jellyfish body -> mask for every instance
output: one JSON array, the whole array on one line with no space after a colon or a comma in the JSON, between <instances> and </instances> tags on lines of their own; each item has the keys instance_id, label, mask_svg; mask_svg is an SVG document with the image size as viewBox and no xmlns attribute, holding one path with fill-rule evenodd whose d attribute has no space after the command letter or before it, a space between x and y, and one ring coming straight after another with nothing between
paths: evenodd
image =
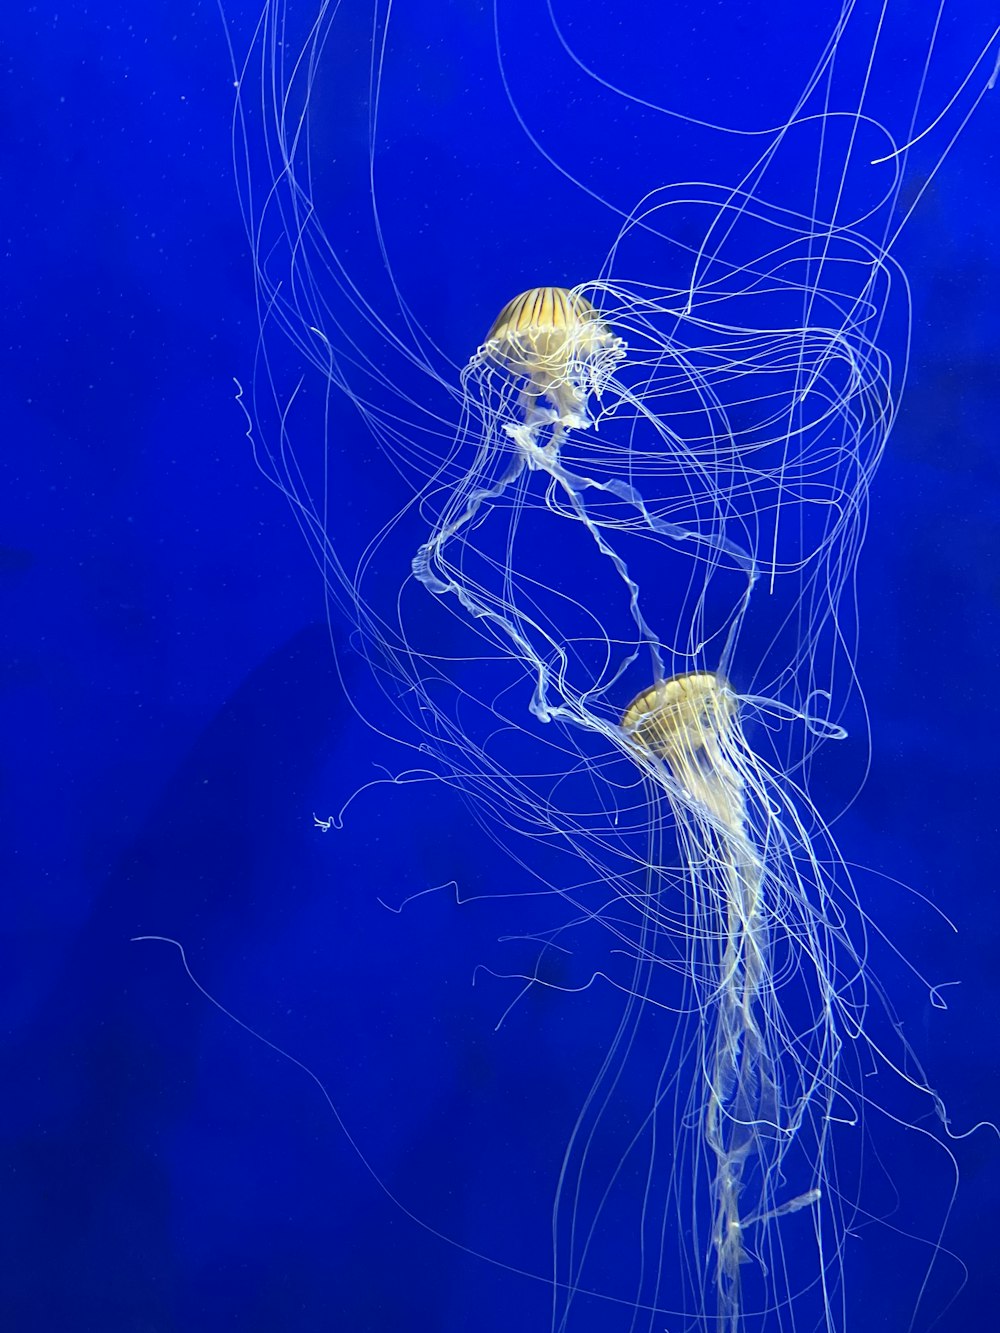
<instances>
[{"instance_id":1,"label":"jellyfish body","mask_svg":"<svg viewBox=\"0 0 1000 1333\"><path fill-rule=\"evenodd\" d=\"M687 636L687 656L697 658L710 638L732 638L758 575L757 558L724 516L729 502L720 488L718 440L711 444L716 460L710 468L664 425L654 406L664 394L697 383L698 373L651 323L665 313L631 292L605 284L591 284L594 295L617 307L611 319L579 288L537 287L506 304L462 374L463 422L456 452L472 451L468 465L445 491L432 531L411 562L414 575L433 594L453 596L476 622L500 633L537 682L530 708L544 722L560 717L591 727L593 696L606 692L641 652L648 654L654 677L663 680L665 653L677 654L679 636ZM604 666L575 682L565 652L568 639L583 640L562 620L533 613L538 594L520 595L517 562L509 548L523 511L541 507L556 521L578 525L605 567L612 571L625 624L616 633L597 626ZM690 555L703 574L702 587L692 580L670 646L645 615L642 586L622 546L633 539ZM498 581L493 588L470 574L470 556L482 557L486 547L476 544L490 510L510 510L508 550L488 557ZM706 587L721 573L735 581L715 626L706 626ZM627 448L598 439L605 418L631 436ZM630 319L644 345L633 359L618 320ZM618 375L632 363L644 376L638 390ZM663 476L683 477L681 494L662 494ZM636 446L642 431L654 434L648 450Z\"/></svg>"},{"instance_id":2,"label":"jellyfish body","mask_svg":"<svg viewBox=\"0 0 1000 1333\"><path fill-rule=\"evenodd\" d=\"M740 1266L746 1262L740 1201L746 1160L759 1152L763 1138L772 1139L779 1128L776 1086L759 1000L760 987L768 967L768 936L762 894L763 875L760 854L750 840L739 757L746 749L739 733L734 694L716 674L701 672L675 676L638 695L623 715L622 730L649 762L666 764L675 781L669 789L689 866L697 867L702 938L713 941L717 955L707 1023L704 1128L705 1140L713 1156L715 1217L712 1231L720 1321L729 1330L740 1326Z\"/></svg>"},{"instance_id":3,"label":"jellyfish body","mask_svg":"<svg viewBox=\"0 0 1000 1333\"><path fill-rule=\"evenodd\" d=\"M560 635L517 603L508 586L496 596L466 576L461 556L453 560L449 548L485 516L485 511L511 495L513 506L522 506L530 473L544 473L550 484L543 502L552 513L578 520L628 591L631 619L640 641L648 646L659 664L657 638L640 610L637 584L605 533L606 523L593 511L588 497L607 498L625 504L645 526L682 538L681 528L653 517L636 488L618 476L598 477L568 468L560 453L566 433L592 430L598 424L589 402L600 401L626 351L623 339L612 331L590 301L577 290L540 286L520 294L504 307L463 374L467 414L479 419L471 437L476 451L471 466L447 497L434 531L412 560L413 575L436 595L453 594L468 614L499 629L537 680L531 709L540 719L550 721L569 700L561 687L562 703L552 699L553 674L565 685L566 652Z\"/></svg>"},{"instance_id":4,"label":"jellyfish body","mask_svg":"<svg viewBox=\"0 0 1000 1333\"><path fill-rule=\"evenodd\" d=\"M591 392L600 393L600 387L613 365L625 355L623 343L600 318L593 305L581 294L562 287L536 287L516 296L502 309L472 363L474 373L494 364L504 369L521 388L520 401L524 422L507 424L511 434L526 446L538 436L539 426L554 425L554 442L565 428L583 429L591 425L586 403Z\"/></svg>"}]
</instances>

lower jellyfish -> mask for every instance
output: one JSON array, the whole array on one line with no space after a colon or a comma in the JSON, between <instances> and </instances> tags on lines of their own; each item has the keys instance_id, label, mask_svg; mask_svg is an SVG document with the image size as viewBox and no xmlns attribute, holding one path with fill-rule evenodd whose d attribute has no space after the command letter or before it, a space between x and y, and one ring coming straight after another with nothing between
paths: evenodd
<instances>
[{"instance_id":1,"label":"lower jellyfish","mask_svg":"<svg viewBox=\"0 0 1000 1333\"><path fill-rule=\"evenodd\" d=\"M701 672L672 677L638 696L626 711L621 726L638 751L650 783L662 786L674 812L690 900L689 967L701 1016L699 1064L704 1073L703 1133L711 1158L714 1217L711 1232L720 1327L741 1327L740 1271L751 1259L745 1233L752 1231L759 1256L760 1234L769 1220L820 1202L824 1166L820 1150L812 1163L813 1183L798 1196L779 1198L779 1189L787 1187L783 1161L813 1097L820 1101L820 1113L826 1112L836 1079L837 1026L832 1012L826 1015L824 1043L828 1058L813 1069L815 1079L803 1087L801 1064L795 1060L772 966L770 937L775 926L789 930L788 905L773 901L791 886L776 881L774 851L754 844L746 795L760 774L740 730L735 696L720 676ZM811 934L807 902L795 923L806 940Z\"/></svg>"},{"instance_id":2,"label":"lower jellyfish","mask_svg":"<svg viewBox=\"0 0 1000 1333\"><path fill-rule=\"evenodd\" d=\"M497 4L494 34L502 88L525 140L581 201L612 217L612 243L590 282L532 287L507 304L462 370L406 295L393 264L376 179L393 11L374 6L364 75L361 173L372 230L371 289L355 277L350 192L333 191L347 218L340 248L320 223L317 140L330 133L313 106L343 6L322 4L296 50L283 3L268 4L254 43L262 74L259 104L242 70L236 145L258 289L262 352L249 410L260 464L288 498L319 566L334 614L347 617L383 708L359 709L419 758L387 779L402 795L417 782L457 790L515 870L562 918L520 930L499 1019L538 990L607 992L621 1007L575 1121L566 1127L552 1204L549 1288L552 1328L697 1329L718 1333L847 1327L846 1237L892 1210L865 1197L866 1120L876 1114L938 1142L950 1172L945 1119L870 964L870 914L813 796L816 757L861 714L854 665L854 584L872 477L895 421L904 379L911 311L892 246L914 204L903 199L910 153L930 148L918 115L936 40L890 131L871 106L885 18L835 5L827 41L779 121L753 131L677 114L591 70L547 5L533 13L594 94L711 145L736 143L735 163L714 178L666 184L653 173L627 206L583 181L534 133L518 100ZM331 406L340 395L374 442L364 497L396 495L351 548L340 474L358 448ZM964 83L968 116L989 85L990 32ZM941 1221L925 1224L918 1308L941 1248ZM295 388L280 388L272 328L291 339ZM601 1250L622 1231L633 1241L629 1271L609 1271ZM319 382L309 422L322 440L315 469L300 446L310 383ZM925 191L947 147L927 167Z\"/></svg>"},{"instance_id":3,"label":"lower jellyfish","mask_svg":"<svg viewBox=\"0 0 1000 1333\"><path fill-rule=\"evenodd\" d=\"M763 856L749 838L744 779L746 747L739 736L733 696L721 679L708 673L691 673L670 678L634 699L621 724L647 761L665 763L673 779L667 795L676 794L675 809L692 902L691 977L701 979L707 1041L700 1062L706 1072L704 1134L714 1162L712 1244L715 1256L720 1318L731 1328L739 1327L741 1308L739 1292L740 1268L748 1259L744 1244L746 1178L752 1168L759 1168L765 1181L776 1179L781 1153L768 1163L765 1143L779 1144L787 1128L778 1095L777 1060L771 1051L776 1029L762 1003L770 968ZM765 1203L774 1184L760 1184Z\"/></svg>"}]
</instances>

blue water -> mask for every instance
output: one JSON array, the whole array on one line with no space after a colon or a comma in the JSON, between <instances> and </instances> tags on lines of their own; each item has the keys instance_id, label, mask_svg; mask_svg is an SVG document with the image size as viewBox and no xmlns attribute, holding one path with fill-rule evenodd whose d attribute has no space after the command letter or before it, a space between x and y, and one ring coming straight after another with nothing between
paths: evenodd
<instances>
[{"instance_id":1,"label":"blue water","mask_svg":"<svg viewBox=\"0 0 1000 1333\"><path fill-rule=\"evenodd\" d=\"M427 1223L512 1266L545 1272L554 1172L616 1012L600 996L544 992L494 1030L515 992L475 968L504 969L498 937L534 928L516 873L454 793L378 786L350 805L341 832L315 829L362 785L411 763L349 708L344 690L377 707L346 620L325 620L321 581L282 498L256 469L234 383L252 378L259 323L231 164L233 73L216 5L135 7L101 0L85 9L20 11L6 20L0 211L4 243L3 729L4 1065L0 1326L19 1333L211 1331L548 1329L545 1286L460 1252L408 1219L362 1162ZM906 883L955 925L877 874L860 881L873 917L925 978L947 986L944 1012L884 948L878 964L904 1030L959 1131L1000 1113L997 838L1000 468L998 88L962 131L895 248L912 282L915 316L908 394L872 492L872 518L859 569L860 675L870 714L873 760L861 794L835 829L846 858ZM402 5L388 81L383 219L407 291L451 358L464 360L510 294L539 282L590 278L614 232L603 212L549 170L512 121L497 75L490 16L479 3ZM712 118L774 114L768 98L823 28L789 8L723 4L669 27L598 5L580 38L614 76ZM996 1135L984 1130L953 1144L961 1185L918 1329L990 1328L994 1319ZM894 1242L902 1216L846 1239L852 1333L907 1328L927 1250ZM580 108L580 139L548 148L625 200L651 178L629 119L605 124L600 102ZM356 541L391 512L393 477L348 412L338 418L345 540ZM991 24L985 3L948 12L930 106L941 108ZM928 1188L920 1235L947 1200L949 1174L916 1134L895 1133L885 1173ZM213 1008L192 985L170 945L128 942L145 933L180 940L196 978L227 1009L322 1080L360 1154L309 1077ZM528 114L582 95L539 38L540 69L518 73ZM856 735L818 775L817 803L832 813L851 796L866 755ZM316 147L319 175L358 155L361 114L338 109ZM367 76L368 10L358 6L330 59ZM532 51L537 6L504 7L511 49ZM385 587L404 577L413 548L408 529L383 550ZM369 244L357 239L354 264L377 306L384 282ZM335 178L325 193L349 252L358 197L338 198ZM620 1311L595 1304L580 1311L582 1333L627 1328ZM226 8L237 51L248 48L256 14L240 3ZM681 178L696 172L680 123L663 140ZM450 882L486 901L459 908L450 889L393 912L409 895ZM899 35L901 63L921 57Z\"/></svg>"}]
</instances>

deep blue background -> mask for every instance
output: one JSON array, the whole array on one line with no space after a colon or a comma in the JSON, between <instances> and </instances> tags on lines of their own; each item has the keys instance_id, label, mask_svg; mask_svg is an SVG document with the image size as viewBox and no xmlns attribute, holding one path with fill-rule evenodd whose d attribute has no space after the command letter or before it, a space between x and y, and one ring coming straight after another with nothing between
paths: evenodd
<instances>
[{"instance_id":1,"label":"deep blue background","mask_svg":"<svg viewBox=\"0 0 1000 1333\"><path fill-rule=\"evenodd\" d=\"M128 940L148 931L182 940L197 978L232 1012L316 1071L378 1174L421 1216L514 1264L543 1268L554 1169L607 1022L595 997L552 997L493 1032L511 991L470 981L506 928L502 906L458 908L442 893L397 916L378 905L453 879L473 893L510 880L459 800L379 790L352 806L344 832L323 836L312 825L396 757L346 707L333 664L318 578L284 504L254 467L232 381L250 374L258 326L231 162L232 73L215 4L133 6L103 1L57 14L36 8L4 19L0 209L5 313L2 367L3 1008L4 1064L0 1320L10 1330L502 1330L548 1327L544 1289L460 1254L411 1223L368 1176L312 1082L220 1015L189 984L173 949ZM959 1128L1000 1112L997 821L1000 336L998 93L985 101L922 202L897 250L913 281L916 317L909 395L874 488L872 525L862 559L860 672L871 712L875 754L863 796L837 828L846 856L911 884L950 914L957 934L888 885L871 910L933 981L961 981L938 1013L920 988L888 976L909 1036ZM426 194L422 220L389 216L398 241L411 225L416 302L438 285L438 327L457 360L474 346L501 303L567 246L573 281L599 262L609 235L589 238L587 212L568 220L562 195L531 196L545 176L504 111L480 6L404 6L400 31L441 87L439 106L386 201ZM759 11L723 27L695 14L687 47L638 42L633 73L692 98L711 71L712 112L759 92L773 74L745 64L751 37L777 69L790 69L813 35L775 13L762 40ZM968 1285L936 1326L942 1333L989 1325L994 1312L996 1139L986 1131L955 1147L963 1180L947 1242L968 1266ZM859 1330L905 1328L914 1287L882 1267L875 1238L849 1254ZM628 196L628 139L586 146L591 166ZM504 199L527 197L546 225L536 255L526 254ZM345 464L345 483L363 527L372 477ZM333 624L349 689L355 667L345 625ZM241 49L255 16L237 6L228 13ZM462 121L470 88L496 119ZM897 1167L913 1179L917 1153Z\"/></svg>"}]
</instances>

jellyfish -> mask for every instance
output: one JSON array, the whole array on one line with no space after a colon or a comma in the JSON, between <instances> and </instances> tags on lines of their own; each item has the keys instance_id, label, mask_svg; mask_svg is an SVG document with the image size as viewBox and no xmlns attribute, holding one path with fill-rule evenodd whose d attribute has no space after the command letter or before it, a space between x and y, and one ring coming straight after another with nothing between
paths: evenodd
<instances>
[{"instance_id":1,"label":"jellyfish","mask_svg":"<svg viewBox=\"0 0 1000 1333\"><path fill-rule=\"evenodd\" d=\"M792 1122L802 1109L781 1106L780 1056L774 1053L781 1029L775 1020L763 854L750 837L745 788L755 769L739 727L735 695L718 675L701 672L674 676L639 695L626 709L621 726L642 757L651 781L657 780L657 765L665 765L672 778L665 791L674 808L685 864L691 868L692 916L690 971L702 990L704 1049L700 1063L705 1072L704 1138L713 1160L714 1220L712 1230L720 1326L736 1331L741 1325L740 1270L750 1260L743 1237L748 1220L744 1198L751 1164L759 1173L753 1223L818 1203L822 1189L815 1183L800 1195L775 1205L772 1200ZM823 1164L815 1161L816 1181L822 1178Z\"/></svg>"},{"instance_id":2,"label":"jellyfish","mask_svg":"<svg viewBox=\"0 0 1000 1333\"><path fill-rule=\"evenodd\" d=\"M628 491L619 481L602 482L581 478L565 468L560 457L560 443L566 430L587 430L594 424L587 410L591 395L599 401L602 387L626 352L621 338L615 335L582 293L559 287L538 287L523 293L505 305L464 374L464 383L476 382L475 401L483 406L479 463L455 489L432 536L421 547L413 561L414 576L435 594L455 593L466 610L479 619L494 619L529 659L537 661L538 687L532 707L541 715L547 715L545 668L527 637L528 629L505 615L502 605L478 594L449 561L448 544L476 519L484 505L497 500L527 472L544 472L603 549L610 554L586 509L585 490ZM531 625L550 652L560 655L559 642L540 625ZM650 635L634 603L637 628ZM616 562L619 573L628 579L621 562Z\"/></svg>"},{"instance_id":3,"label":"jellyfish","mask_svg":"<svg viewBox=\"0 0 1000 1333\"><path fill-rule=\"evenodd\" d=\"M887 56L887 16L844 3L781 102L758 80L760 108L679 110L616 57L609 34L602 62L551 5L527 6L518 25L498 3L486 45L510 131L531 161L493 172L473 217L457 185L443 244L420 219L455 163L408 139L412 108L392 107L389 70L402 79L415 43L408 6L374 7L367 26L372 60L350 61L349 6L322 4L296 28L292 8L272 0L237 76L236 156L260 313L260 359L244 401L258 465L288 500L321 576L330 621L351 634L337 657L369 668L347 692L362 724L399 749L397 765L345 792L331 831L370 790L428 809L433 791L457 794L484 840L477 867L507 866L503 886L482 889L514 918L488 963L475 959L477 986L496 986L496 1027L514 1023L541 996L610 1007L553 1157L546 1257L514 1260L428 1219L433 1232L545 1289L551 1330L680 1327L723 1333L805 1328L841 1333L849 1318L847 1236L867 1224L908 1231L883 1199L868 1203L871 1120L919 1129L953 1170L943 1111L872 968L872 912L823 812L814 775L823 755L865 720L855 664L859 625L854 591L873 478L896 421L905 380L912 311L895 241L992 77L994 32L984 32L945 111L932 117L922 103L938 55L932 14L917 72ZM918 1308L940 1254L950 1195L946 1183L940 1222L923 1226ZM546 51L580 95L552 99L536 73ZM395 915L418 911L431 885L394 901ZM626 190L611 164L616 151L638 174ZM475 122L495 129L495 102Z\"/></svg>"},{"instance_id":4,"label":"jellyfish","mask_svg":"<svg viewBox=\"0 0 1000 1333\"><path fill-rule=\"evenodd\" d=\"M573 708L572 694L561 688L561 702L552 702L553 662L559 685L565 684L569 667L564 626L520 612L510 591L492 595L484 585L469 579L450 553L453 543L463 550L462 535L511 490L520 491L519 504L526 501L532 473L541 474L547 489L543 505L553 514L578 521L624 587L637 648L648 648L655 668L662 669L659 643L642 612L638 585L607 533L629 527L669 542L718 547L744 571L751 586L755 576L751 557L722 534L705 534L684 526L648 505L635 485L609 468L579 472L569 466L560 449L567 432L598 430L600 417L591 415L590 402L598 408L605 388L613 388L619 407L627 400L642 410L627 388L614 381L614 368L627 358L626 343L606 324L584 292L556 287L537 287L521 294L506 305L462 375L466 400L478 414L476 455L472 467L450 493L432 534L412 561L414 576L435 595L454 594L468 614L496 626L533 673L537 685L530 707L541 720L551 720L560 707Z\"/></svg>"},{"instance_id":5,"label":"jellyfish","mask_svg":"<svg viewBox=\"0 0 1000 1333\"><path fill-rule=\"evenodd\" d=\"M524 384L520 397L521 423L509 429L522 448L530 448L542 423L555 426L549 448L555 452L561 432L568 428L584 429L590 424L586 406L591 393L599 399L602 382L613 365L625 355L622 344L583 295L561 287L540 287L524 292L508 303L498 315L479 353L469 365L482 374L493 363ZM538 407L540 399L548 400L548 409Z\"/></svg>"}]
</instances>

